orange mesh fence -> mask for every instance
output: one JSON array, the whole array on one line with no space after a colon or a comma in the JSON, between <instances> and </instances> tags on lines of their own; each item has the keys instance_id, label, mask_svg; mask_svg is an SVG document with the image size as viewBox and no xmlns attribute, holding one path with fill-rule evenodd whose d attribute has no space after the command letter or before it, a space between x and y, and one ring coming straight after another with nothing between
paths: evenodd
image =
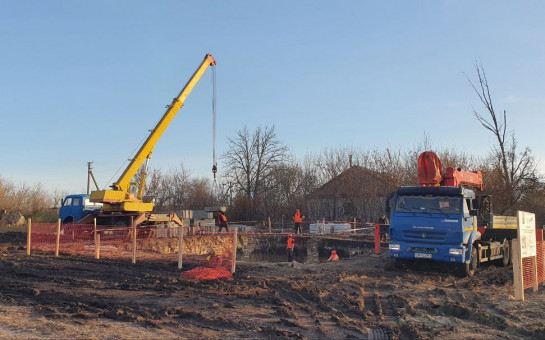
<instances>
[{"instance_id":1,"label":"orange mesh fence","mask_svg":"<svg viewBox=\"0 0 545 340\"><path fill-rule=\"evenodd\" d=\"M537 276L538 284L545 281L544 264L544 259L545 245L543 239L543 229L536 229L536 258ZM534 286L534 279L535 275L534 270L533 257L526 257L522 259L523 290Z\"/></svg>"},{"instance_id":2,"label":"orange mesh fence","mask_svg":"<svg viewBox=\"0 0 545 340\"><path fill-rule=\"evenodd\" d=\"M58 229L58 225L55 223L33 223L31 230L31 250L50 251L55 252L57 245L57 236L59 243L59 252L68 253L82 253L86 251L93 252L94 242L94 229L93 225L65 224L60 226L60 230Z\"/></svg>"},{"instance_id":3,"label":"orange mesh fence","mask_svg":"<svg viewBox=\"0 0 545 340\"><path fill-rule=\"evenodd\" d=\"M185 279L208 280L213 280L221 278L233 278L232 272L222 267L218 268L197 267L187 271L182 272L180 276Z\"/></svg>"},{"instance_id":4,"label":"orange mesh fence","mask_svg":"<svg viewBox=\"0 0 545 340\"><path fill-rule=\"evenodd\" d=\"M57 248L60 254L122 258L126 258L154 260L181 261L180 265L192 267L198 266L215 269L221 268L230 273L234 272L236 261L236 229L232 228L227 232L207 232L199 231L193 228L165 228L156 226L136 227L136 238L134 238L135 229L124 226L99 226L80 224L64 224L59 226L55 223L34 223L31 227L31 238L30 249L34 251L55 252ZM198 275L210 277L210 273L201 273ZM213 275L223 276L222 270ZM182 253L180 258L180 244L182 244ZM136 244L136 252L132 251Z\"/></svg>"},{"instance_id":5,"label":"orange mesh fence","mask_svg":"<svg viewBox=\"0 0 545 340\"><path fill-rule=\"evenodd\" d=\"M99 244L100 256L117 257L131 257L133 245L132 229L125 226L97 226L95 231L94 225L82 224L62 224L58 230L58 224L50 223L42 223L38 224L32 224L31 233L31 250L48 251L55 251L57 247L57 237L59 253L65 254L82 255L94 255L96 250L96 245ZM154 228L137 228L137 240L142 240L154 235Z\"/></svg>"},{"instance_id":6,"label":"orange mesh fence","mask_svg":"<svg viewBox=\"0 0 545 340\"><path fill-rule=\"evenodd\" d=\"M544 264L545 258L545 242L541 241L537 241L537 252L536 250L537 258L537 265L538 279L539 283L545 282L545 262Z\"/></svg>"},{"instance_id":7,"label":"orange mesh fence","mask_svg":"<svg viewBox=\"0 0 545 340\"><path fill-rule=\"evenodd\" d=\"M534 281L534 275L533 258L531 257L522 258L523 273L523 277L524 289L530 288L533 287Z\"/></svg>"}]
</instances>

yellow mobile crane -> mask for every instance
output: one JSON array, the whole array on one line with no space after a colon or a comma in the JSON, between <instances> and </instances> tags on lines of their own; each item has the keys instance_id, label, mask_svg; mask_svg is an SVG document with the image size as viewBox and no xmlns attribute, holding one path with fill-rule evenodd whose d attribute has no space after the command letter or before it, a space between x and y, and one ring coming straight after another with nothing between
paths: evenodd
<instances>
[{"instance_id":1,"label":"yellow mobile crane","mask_svg":"<svg viewBox=\"0 0 545 340\"><path fill-rule=\"evenodd\" d=\"M129 224L131 215L134 219L135 224L171 222L181 225L182 223L178 217L174 214L152 214L154 203L148 202L144 202L142 199L145 182L148 163L155 145L172 120L183 105L188 96L209 66L215 66L216 62L211 54L207 54L202 62L183 89L167 108L165 113L145 141L117 181L111 185L111 189L92 191L90 197L90 202L102 203L102 208L98 217L102 224ZM138 184L138 193L136 197L130 192L131 185L131 181L144 162L146 162L141 180Z\"/></svg>"}]
</instances>

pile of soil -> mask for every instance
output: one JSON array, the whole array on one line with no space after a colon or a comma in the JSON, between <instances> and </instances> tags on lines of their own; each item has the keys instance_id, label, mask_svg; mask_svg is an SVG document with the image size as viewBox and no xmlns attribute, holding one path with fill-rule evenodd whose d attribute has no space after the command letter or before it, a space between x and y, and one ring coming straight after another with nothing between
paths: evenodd
<instances>
[{"instance_id":1,"label":"pile of soil","mask_svg":"<svg viewBox=\"0 0 545 340\"><path fill-rule=\"evenodd\" d=\"M56 258L49 253L36 253L27 258L24 246L25 238L22 234L0 234L0 337L99 338L197 338L284 337L305 338L434 339L489 338L524 339L545 338L544 318L545 289L528 295L526 303L512 299L513 289L511 268L488 266L473 278L462 278L445 269L437 268L412 268L396 269L385 255L376 257L370 252L336 263L302 264L290 266L286 263L238 263L234 278L209 281L183 280L174 260L140 261L133 265L127 260L96 260L90 257L63 256Z\"/></svg>"}]
</instances>

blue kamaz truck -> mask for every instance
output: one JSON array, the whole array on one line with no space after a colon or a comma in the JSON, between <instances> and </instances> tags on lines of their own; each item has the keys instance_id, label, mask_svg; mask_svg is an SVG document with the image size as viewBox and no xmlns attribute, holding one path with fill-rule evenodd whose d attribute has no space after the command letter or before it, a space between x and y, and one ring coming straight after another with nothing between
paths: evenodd
<instances>
[{"instance_id":1,"label":"blue kamaz truck","mask_svg":"<svg viewBox=\"0 0 545 340\"><path fill-rule=\"evenodd\" d=\"M432 152L421 153L419 160L419 178L420 186L411 186L401 187L393 194L391 202L389 255L398 265L419 259L455 264L468 276L472 276L481 264L488 261L501 260L506 267L510 261L510 241L516 237L516 217L492 216L492 196L482 194L484 187L480 171L472 172L449 168L443 173L442 166L437 156Z\"/></svg>"}]
</instances>

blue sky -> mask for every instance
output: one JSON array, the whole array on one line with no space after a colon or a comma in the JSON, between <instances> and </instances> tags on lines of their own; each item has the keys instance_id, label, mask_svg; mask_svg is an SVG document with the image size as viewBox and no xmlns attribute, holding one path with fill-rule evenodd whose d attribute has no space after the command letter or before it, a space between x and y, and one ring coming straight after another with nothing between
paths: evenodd
<instances>
[{"instance_id":1,"label":"blue sky","mask_svg":"<svg viewBox=\"0 0 545 340\"><path fill-rule=\"evenodd\" d=\"M3 152L0 163L0 175L17 183L42 183L46 188L74 192L82 191L86 184L86 161L94 161L95 175L103 187L164 113L164 109L185 84L206 53L212 53L217 61L217 141L218 155L226 149L226 136L232 136L243 126L276 125L278 135L298 156L320 152L324 147L349 146L365 148L404 148L416 145L428 134L434 148L450 147L479 156L489 152L493 139L472 116L472 108L482 108L467 82L466 75L475 80L474 62L477 57L485 66L496 110L507 110L509 128L515 131L521 146L530 146L544 170L545 150L541 137L545 119L545 4L541 1L333 1L0 1L0 116L0 140ZM153 151L152 166L166 170L182 163L196 175L210 175L212 160L210 72L203 77Z\"/></svg>"}]
</instances>

